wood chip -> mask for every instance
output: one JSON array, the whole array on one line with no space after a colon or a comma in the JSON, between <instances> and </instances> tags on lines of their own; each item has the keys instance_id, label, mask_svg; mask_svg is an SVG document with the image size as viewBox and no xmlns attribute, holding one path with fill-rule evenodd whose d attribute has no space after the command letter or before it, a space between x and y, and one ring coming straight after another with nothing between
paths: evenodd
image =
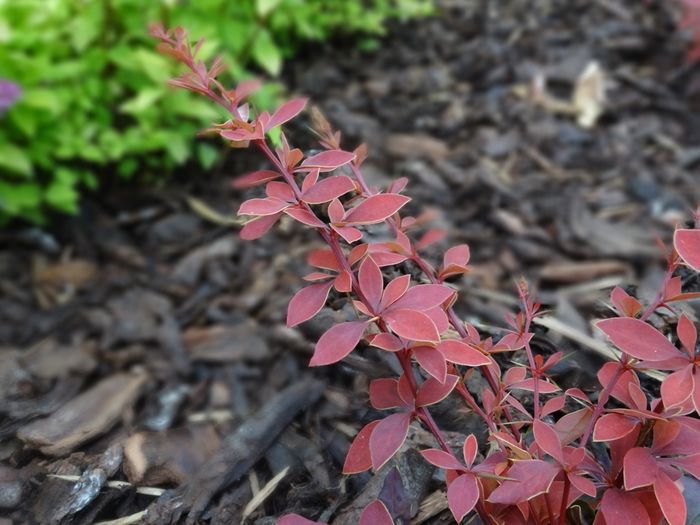
<instances>
[{"instance_id":1,"label":"wood chip","mask_svg":"<svg viewBox=\"0 0 700 525\"><path fill-rule=\"evenodd\" d=\"M49 417L37 420L25 426L18 431L17 436L31 446L39 448L42 453L53 456L60 456L69 453L83 443L110 430L122 416L125 410L133 404L138 397L149 376L144 372L116 374L102 381L65 404Z\"/></svg>"}]
</instances>

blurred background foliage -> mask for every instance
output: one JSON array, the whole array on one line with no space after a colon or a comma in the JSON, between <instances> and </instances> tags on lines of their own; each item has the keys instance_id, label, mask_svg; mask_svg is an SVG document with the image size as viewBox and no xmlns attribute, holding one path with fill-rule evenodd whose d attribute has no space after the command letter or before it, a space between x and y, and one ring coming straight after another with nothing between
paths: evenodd
<instances>
[{"instance_id":1,"label":"blurred background foliage","mask_svg":"<svg viewBox=\"0 0 700 525\"><path fill-rule=\"evenodd\" d=\"M191 94L169 88L165 82L177 72L172 62L157 53L146 29L149 23L160 20L167 26L184 25L194 38L207 37L201 56L206 59L220 53L229 67L227 82L262 74L278 76L283 64L306 41L322 41L340 33L380 35L388 18L423 16L431 11L431 0L0 0L0 80L12 98L0 103L0 224L16 217L40 223L45 221L47 211L77 212L81 188L97 188L100 177L113 176L161 180L177 166L188 162L207 170L217 161L218 149L205 141L194 141L195 132L215 120L224 119L211 105ZM270 108L281 98L281 88L273 83L260 92L254 101L259 107ZM371 45L373 41L366 38L357 42Z\"/></svg>"}]
</instances>

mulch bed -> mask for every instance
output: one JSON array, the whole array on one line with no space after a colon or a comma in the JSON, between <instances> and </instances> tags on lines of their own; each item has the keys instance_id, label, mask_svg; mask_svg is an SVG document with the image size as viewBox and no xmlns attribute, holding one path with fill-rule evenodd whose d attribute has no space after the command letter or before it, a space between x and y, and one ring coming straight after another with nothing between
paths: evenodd
<instances>
[{"instance_id":1,"label":"mulch bed","mask_svg":"<svg viewBox=\"0 0 700 525\"><path fill-rule=\"evenodd\" d=\"M392 372L393 362L364 348L341 365L309 371L306 366L315 341L328 325L350 314L339 297L316 319L295 330L284 327L286 305L306 269L305 254L318 243L310 233L288 223L259 241L247 244L227 221L245 196L229 188L230 176L265 165L247 152L237 152L211 175L192 174L160 191L118 188L88 202L79 217L59 219L47 229L25 228L0 233L0 517L0 523L83 524L113 520L117 523L210 522L272 524L277 515L293 511L337 525L354 524L363 505L380 495L405 522L434 524L451 522L435 471L408 450L377 475L342 476L340 470L349 442L362 424L377 417L367 403L368 380ZM609 315L606 300L612 286L628 286L644 298L652 294L664 268L655 238L668 242L675 223L686 220L700 197L700 68L684 64L684 39L675 31L669 3L596 0L486 2L445 0L434 18L393 25L376 52L328 45L310 47L284 73L293 92L308 94L343 132L347 149L365 140L371 149L364 175L378 187L397 176L409 177L408 195L433 216L433 224L447 229L449 244L470 243L473 266L456 307L462 317L497 337L504 313L514 308L514 280L524 275L553 313L536 344L546 353L556 346L572 354L558 372L557 382L596 393L595 368L602 358L591 341L591 320ZM579 77L595 60L608 88L604 112L590 128L580 126L569 105ZM448 401L438 407L438 419L456 440L468 432L483 432L471 415ZM408 438L413 446L430 445L430 437L416 427ZM312 145L303 124L289 131L297 144ZM697 277L687 277L685 285L699 290Z\"/></svg>"}]
</instances>

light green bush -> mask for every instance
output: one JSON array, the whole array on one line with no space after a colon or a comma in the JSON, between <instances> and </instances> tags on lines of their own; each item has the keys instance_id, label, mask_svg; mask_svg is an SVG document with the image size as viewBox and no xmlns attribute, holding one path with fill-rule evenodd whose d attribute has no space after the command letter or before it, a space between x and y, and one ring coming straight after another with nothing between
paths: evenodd
<instances>
[{"instance_id":1,"label":"light green bush","mask_svg":"<svg viewBox=\"0 0 700 525\"><path fill-rule=\"evenodd\" d=\"M80 188L97 186L100 176L112 172L124 177L139 175L163 177L177 165L193 160L206 169L216 161L216 149L205 142L192 142L193 131L222 116L192 95L168 88L165 81L176 73L171 62L157 54L147 32L148 22L161 21L167 26L186 25L192 35L208 37L201 57L222 54L234 78L246 77L251 70L277 76L283 63L304 40L322 40L338 32L380 34L387 17L423 15L430 11L430 0L0 0L0 77L20 85L23 95L0 119L0 222L15 217L41 222L47 209L76 212ZM257 105L272 106L277 95L273 87L258 95Z\"/></svg>"}]
</instances>

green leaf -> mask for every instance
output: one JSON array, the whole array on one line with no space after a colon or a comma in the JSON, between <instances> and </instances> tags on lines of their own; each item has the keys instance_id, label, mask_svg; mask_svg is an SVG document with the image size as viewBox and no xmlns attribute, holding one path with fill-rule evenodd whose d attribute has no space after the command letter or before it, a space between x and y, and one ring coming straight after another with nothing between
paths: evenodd
<instances>
[{"instance_id":1,"label":"green leaf","mask_svg":"<svg viewBox=\"0 0 700 525\"><path fill-rule=\"evenodd\" d=\"M198 160L200 164L204 169L208 170L212 168L219 156L219 148L216 148L210 144L206 143L198 143L196 151Z\"/></svg>"},{"instance_id":2,"label":"green leaf","mask_svg":"<svg viewBox=\"0 0 700 525\"><path fill-rule=\"evenodd\" d=\"M29 177L32 175L33 169L32 163L27 153L13 144L5 142L0 144L0 167L4 168L15 174L25 177Z\"/></svg>"},{"instance_id":3,"label":"green leaf","mask_svg":"<svg viewBox=\"0 0 700 525\"><path fill-rule=\"evenodd\" d=\"M282 59L280 51L269 32L263 28L258 34L255 39L252 49L252 54L257 63L273 76L277 76L281 72Z\"/></svg>"},{"instance_id":4,"label":"green leaf","mask_svg":"<svg viewBox=\"0 0 700 525\"><path fill-rule=\"evenodd\" d=\"M46 202L56 209L68 213L73 213L77 212L78 193L75 188L75 185L79 179L79 175L65 168L59 168L53 181L46 189L44 195Z\"/></svg>"},{"instance_id":5,"label":"green leaf","mask_svg":"<svg viewBox=\"0 0 700 525\"><path fill-rule=\"evenodd\" d=\"M255 0L256 11L260 17L265 17L275 9L276 9L281 2L281 0Z\"/></svg>"},{"instance_id":6,"label":"green leaf","mask_svg":"<svg viewBox=\"0 0 700 525\"><path fill-rule=\"evenodd\" d=\"M134 97L123 103L119 108L120 112L131 114L138 114L142 112L155 104L159 98L163 95L163 91L159 89L143 89Z\"/></svg>"}]
</instances>

